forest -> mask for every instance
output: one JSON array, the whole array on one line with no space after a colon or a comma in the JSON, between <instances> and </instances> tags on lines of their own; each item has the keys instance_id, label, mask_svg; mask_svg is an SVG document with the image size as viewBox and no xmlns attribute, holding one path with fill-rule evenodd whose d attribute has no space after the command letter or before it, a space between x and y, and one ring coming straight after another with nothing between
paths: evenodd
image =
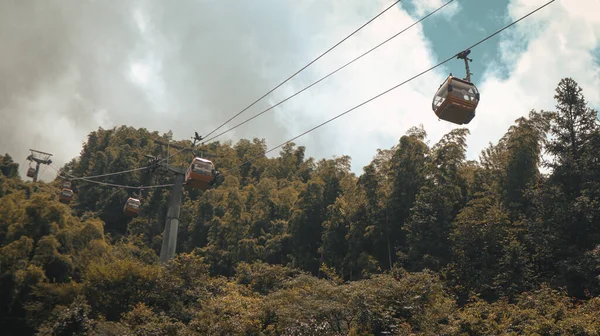
<instances>
[{"instance_id":1,"label":"forest","mask_svg":"<svg viewBox=\"0 0 600 336\"><path fill-rule=\"evenodd\" d=\"M456 128L431 145L424 127L410 127L393 148L378 150L360 176L351 172L349 155L318 160L305 156L305 148L290 142L282 147L278 156L268 159L265 139L207 143L204 150L217 154L213 161L221 174L208 191L184 188L175 258L161 265L159 256L171 188L143 190L140 216L130 219L123 214L123 205L133 191L77 180L73 182L74 200L68 205L57 202L62 179L47 183L22 180L13 157L25 156L23 152L0 155L0 334L11 335L600 335L600 127L597 111L589 107L582 88L571 78L562 78L554 90L555 111L533 111L516 120L497 143L488 145L475 161L465 158L469 128ZM90 132L78 156L59 169L67 175L89 176L133 169L147 164L149 155L164 154L170 134L123 126ZM135 186L171 184L173 175L157 169L108 176L97 181ZM194 156L188 152L170 158L169 164L186 167ZM191 147L189 139L172 143ZM476 118L488 117L482 109Z\"/></svg>"}]
</instances>

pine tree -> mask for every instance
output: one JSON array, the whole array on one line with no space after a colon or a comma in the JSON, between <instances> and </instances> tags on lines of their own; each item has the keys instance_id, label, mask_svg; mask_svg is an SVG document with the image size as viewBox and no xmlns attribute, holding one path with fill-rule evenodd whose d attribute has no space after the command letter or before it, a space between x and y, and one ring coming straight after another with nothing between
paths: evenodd
<instances>
[{"instance_id":1,"label":"pine tree","mask_svg":"<svg viewBox=\"0 0 600 336\"><path fill-rule=\"evenodd\" d=\"M550 178L536 194L536 201L540 220L531 230L532 240L538 241L537 251L545 251L537 257L547 261L538 264L543 266L540 273L561 275L556 280L557 284L567 286L571 295L584 297L584 289L581 285L588 276L582 269L581 262L583 255L597 244L600 231L598 224L600 217L595 210L598 206L600 199L590 198L590 191L596 188L590 181L590 168L597 166L598 149L594 144L599 130L596 111L588 108L580 86L571 78L563 78L556 89L557 112L550 129L551 138L546 149L553 157L553 161L547 164L553 170Z\"/></svg>"},{"instance_id":2,"label":"pine tree","mask_svg":"<svg viewBox=\"0 0 600 336\"><path fill-rule=\"evenodd\" d=\"M18 177L18 174L19 164L14 162L12 158L9 154L5 154L4 156L0 156L0 174L5 176L9 178L14 178Z\"/></svg>"},{"instance_id":3,"label":"pine tree","mask_svg":"<svg viewBox=\"0 0 600 336\"><path fill-rule=\"evenodd\" d=\"M598 131L597 116L594 110L588 108L580 86L572 78L563 78L559 83L554 97L557 101L557 114L551 126L551 134L554 139L550 141L547 147L547 151L554 156L555 161L549 164L553 170L552 181L560 186L566 197L572 200L581 195L583 169L582 158L584 149L590 140L594 132Z\"/></svg>"},{"instance_id":4,"label":"pine tree","mask_svg":"<svg viewBox=\"0 0 600 336\"><path fill-rule=\"evenodd\" d=\"M516 120L516 125L512 126L505 136L505 147L506 151L503 176L502 187L503 200L513 219L530 212L531 205L525 194L529 187L536 183L540 175L539 166L541 162L541 157L542 147L548 130L550 126L550 119L553 114L548 112L539 112L531 111L528 118L523 117Z\"/></svg>"},{"instance_id":5,"label":"pine tree","mask_svg":"<svg viewBox=\"0 0 600 336\"><path fill-rule=\"evenodd\" d=\"M450 261L450 249L449 236L451 224L454 218L465 204L465 181L460 171L464 164L466 153L466 138L469 133L468 129L463 128L453 130L444 136L433 148L433 154L429 166L430 176L418 193L414 205L410 210L411 214L403 228L407 232L408 258L407 263L410 270L417 270L427 268L438 271Z\"/></svg>"}]
</instances>

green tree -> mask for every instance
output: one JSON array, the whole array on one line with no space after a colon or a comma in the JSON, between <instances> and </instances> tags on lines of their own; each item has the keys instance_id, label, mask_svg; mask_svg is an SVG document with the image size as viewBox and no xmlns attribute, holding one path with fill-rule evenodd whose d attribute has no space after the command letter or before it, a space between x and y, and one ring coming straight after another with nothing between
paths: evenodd
<instances>
[{"instance_id":1,"label":"green tree","mask_svg":"<svg viewBox=\"0 0 600 336\"><path fill-rule=\"evenodd\" d=\"M600 238L600 230L597 225L599 218L595 209L600 199L594 191L598 190L597 177L587 169L598 166L597 162L598 144L597 140L599 130L596 111L588 108L580 86L571 78L563 78L556 89L557 113L550 129L551 139L546 148L553 160L547 164L552 170L549 180L535 194L538 216L541 220L531 229L533 241L537 242L536 247L542 257L540 262L541 272L559 284L568 286L571 294L580 297L585 297L585 290L581 285L589 277L582 270L580 263L584 254L594 248Z\"/></svg>"},{"instance_id":2,"label":"green tree","mask_svg":"<svg viewBox=\"0 0 600 336\"><path fill-rule=\"evenodd\" d=\"M426 134L423 128L414 127L408 130L407 134L401 137L392 157L390 170L392 187L388 200L386 212L379 217L379 239L375 242L379 249L376 255L378 260L383 264L389 264L391 254L392 263L396 261L396 252L401 250L405 252L406 234L403 228L410 215L410 210L413 206L421 189L425 182L427 173L427 162L430 148L424 142Z\"/></svg>"},{"instance_id":3,"label":"green tree","mask_svg":"<svg viewBox=\"0 0 600 336\"><path fill-rule=\"evenodd\" d=\"M429 164L428 177L417 195L414 205L411 209L411 214L404 227L407 233L407 258L406 263L411 270L419 270L426 268L437 271L450 262L450 251L449 236L452 221L466 202L466 181L460 172L465 163L466 149L466 137L469 133L468 129L463 128L454 130L444 136L432 149L433 153Z\"/></svg>"},{"instance_id":4,"label":"green tree","mask_svg":"<svg viewBox=\"0 0 600 336\"><path fill-rule=\"evenodd\" d=\"M0 157L0 173L5 176L9 178L18 178L19 176L18 170L19 168L19 164L14 162L9 154L5 154L5 155Z\"/></svg>"},{"instance_id":5,"label":"green tree","mask_svg":"<svg viewBox=\"0 0 600 336\"><path fill-rule=\"evenodd\" d=\"M291 244L293 265L308 271L316 275L319 269L320 263L319 247L322 245L321 239L322 235L322 224L325 219L325 204L323 195L325 187L325 183L319 178L314 178L309 181L304 189L300 193L296 209L291 216L289 225L289 229Z\"/></svg>"}]
</instances>

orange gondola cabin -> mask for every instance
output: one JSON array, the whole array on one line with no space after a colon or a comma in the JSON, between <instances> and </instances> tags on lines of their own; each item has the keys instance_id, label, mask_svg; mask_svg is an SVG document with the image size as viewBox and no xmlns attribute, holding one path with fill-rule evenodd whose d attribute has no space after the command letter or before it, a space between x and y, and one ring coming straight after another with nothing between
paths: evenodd
<instances>
[{"instance_id":1,"label":"orange gondola cabin","mask_svg":"<svg viewBox=\"0 0 600 336\"><path fill-rule=\"evenodd\" d=\"M433 110L439 118L460 125L467 124L475 117L475 113L480 97L479 93L475 85L465 80L450 75L438 90L434 98L432 105Z\"/></svg>"},{"instance_id":2,"label":"orange gondola cabin","mask_svg":"<svg viewBox=\"0 0 600 336\"><path fill-rule=\"evenodd\" d=\"M35 177L36 169L31 167L29 168L28 169L26 174L28 176L26 177L33 178Z\"/></svg>"},{"instance_id":3,"label":"orange gondola cabin","mask_svg":"<svg viewBox=\"0 0 600 336\"><path fill-rule=\"evenodd\" d=\"M141 201L138 199L130 197L126 202L123 209L124 214L131 217L135 217L139 215L140 210L141 206Z\"/></svg>"},{"instance_id":4,"label":"orange gondola cabin","mask_svg":"<svg viewBox=\"0 0 600 336\"><path fill-rule=\"evenodd\" d=\"M199 189L203 190L207 189L210 184L213 180L215 175L215 169L214 165L211 161L202 158L196 157L192 162L186 173L185 182L186 180L186 185Z\"/></svg>"},{"instance_id":5,"label":"orange gondola cabin","mask_svg":"<svg viewBox=\"0 0 600 336\"><path fill-rule=\"evenodd\" d=\"M72 190L67 188L63 188L61 192L59 194L59 202L66 204L69 204L73 197L73 192Z\"/></svg>"},{"instance_id":6,"label":"orange gondola cabin","mask_svg":"<svg viewBox=\"0 0 600 336\"><path fill-rule=\"evenodd\" d=\"M465 64L466 74L466 78L462 79L455 77L450 74L446 80L441 84L433 99L432 108L435 113L440 119L461 125L470 123L475 116L475 112L480 99L480 95L477 88L471 81L471 75L468 62L473 61L467 57L471 50L466 50L457 54L457 59L463 59Z\"/></svg>"}]
</instances>

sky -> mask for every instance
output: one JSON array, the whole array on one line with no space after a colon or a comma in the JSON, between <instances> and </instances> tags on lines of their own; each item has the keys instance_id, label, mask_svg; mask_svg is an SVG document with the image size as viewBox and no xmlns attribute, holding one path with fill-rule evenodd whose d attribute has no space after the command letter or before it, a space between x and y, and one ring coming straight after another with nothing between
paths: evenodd
<instances>
[{"instance_id":1,"label":"sky","mask_svg":"<svg viewBox=\"0 0 600 336\"><path fill-rule=\"evenodd\" d=\"M172 131L175 139L189 139L195 131L204 136L387 7L393 0L312 0L292 1L270 0L224 2L214 0L46 1L7 0L0 3L0 153L9 153L25 173L30 148L52 153L55 168L77 156L90 131L124 125L164 132ZM558 0L472 50L471 77L482 95L476 116L469 125L468 159L476 159L489 142L495 143L515 120L533 110L554 110L554 90L562 77L573 77L581 86L591 108L600 109L600 15L600 0ZM448 6L340 72L254 120L216 139L237 141L242 138L264 138L270 149L441 62L546 2L548 0L455 0ZM293 142L307 147L307 154L318 159L350 154L354 173L360 174L379 148L391 148L410 127L423 124L432 145L457 125L438 120L431 109L433 94L449 73L464 77L463 60L453 60ZM219 133L291 95L436 9L448 0L404 0L214 134ZM54 170L41 168L43 181L55 178Z\"/></svg>"}]
</instances>

